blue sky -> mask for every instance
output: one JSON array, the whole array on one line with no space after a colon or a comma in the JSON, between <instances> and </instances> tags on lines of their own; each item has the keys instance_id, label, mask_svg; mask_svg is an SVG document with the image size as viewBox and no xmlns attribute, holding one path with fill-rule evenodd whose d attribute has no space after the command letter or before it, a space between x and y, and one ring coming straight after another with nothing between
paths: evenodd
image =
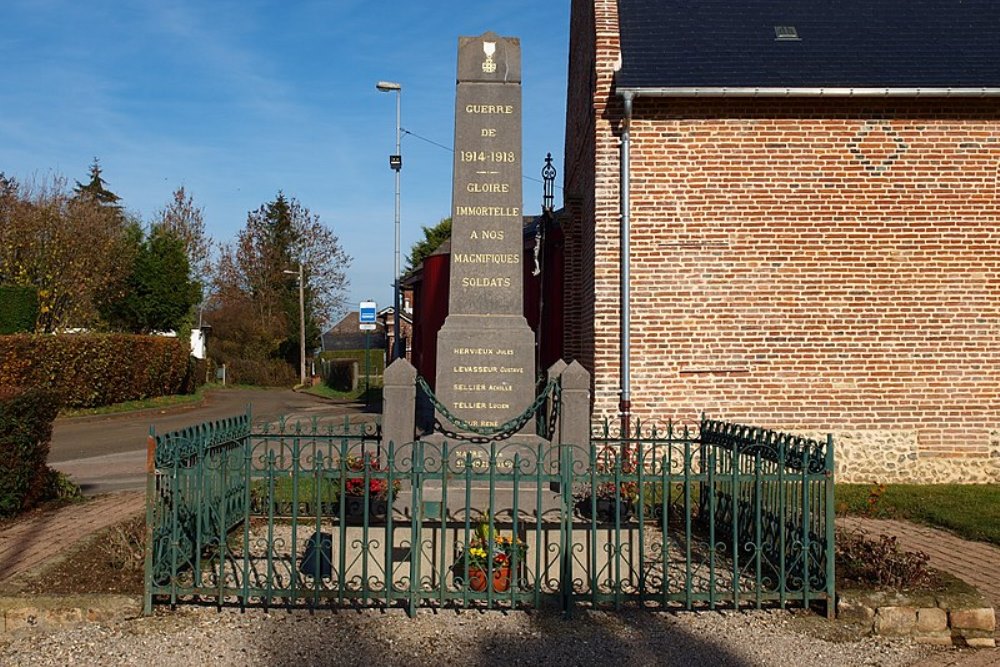
<instances>
[{"instance_id":1,"label":"blue sky","mask_svg":"<svg viewBox=\"0 0 1000 667\"><path fill-rule=\"evenodd\" d=\"M524 171L537 179L546 152L552 152L560 173L564 134L569 0L506 0L502 2L361 0L298 1L160 0L129 1L3 0L0 13L0 170L23 181L55 174L82 181L93 158L99 158L110 188L146 221L169 201L172 191L182 184L204 210L208 232L218 241L232 241L251 210L274 198L279 188L322 217L351 256L349 305L369 297L390 306L393 259L393 177L386 158L395 148L395 97L374 89L380 79L402 83L402 126L414 134L450 147L453 141L457 37L490 31L522 38ZM420 228L450 214L452 157L448 151L413 136L403 136L402 253L421 236ZM525 212L540 210L541 184L529 180L524 183Z\"/></svg>"}]
</instances>

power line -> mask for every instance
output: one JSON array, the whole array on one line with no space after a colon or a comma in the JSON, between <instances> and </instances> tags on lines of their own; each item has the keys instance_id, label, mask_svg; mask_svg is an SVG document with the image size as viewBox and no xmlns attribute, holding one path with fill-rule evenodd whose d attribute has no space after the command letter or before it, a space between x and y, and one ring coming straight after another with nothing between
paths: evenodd
<instances>
[{"instance_id":1,"label":"power line","mask_svg":"<svg viewBox=\"0 0 1000 667\"><path fill-rule=\"evenodd\" d=\"M450 147L430 139L417 134L404 128L400 128L402 133L408 135L445 150L454 154L454 149ZM522 178L534 182L544 184L543 180L526 175L522 172ZM561 190L562 186L556 185L554 186Z\"/></svg>"}]
</instances>

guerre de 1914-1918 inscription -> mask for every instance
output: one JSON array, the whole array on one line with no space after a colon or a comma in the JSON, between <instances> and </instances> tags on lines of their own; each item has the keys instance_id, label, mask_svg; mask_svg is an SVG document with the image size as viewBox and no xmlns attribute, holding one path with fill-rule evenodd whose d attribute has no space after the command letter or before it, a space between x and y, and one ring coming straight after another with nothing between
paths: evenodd
<instances>
[{"instance_id":1,"label":"guerre de 1914-1918 inscription","mask_svg":"<svg viewBox=\"0 0 1000 667\"><path fill-rule=\"evenodd\" d=\"M523 315L521 113L521 68L519 39L487 33L479 37L460 37L457 82L449 314L438 336L436 394L450 412L477 427L496 427L523 412L534 399L534 338Z\"/></svg>"}]
</instances>

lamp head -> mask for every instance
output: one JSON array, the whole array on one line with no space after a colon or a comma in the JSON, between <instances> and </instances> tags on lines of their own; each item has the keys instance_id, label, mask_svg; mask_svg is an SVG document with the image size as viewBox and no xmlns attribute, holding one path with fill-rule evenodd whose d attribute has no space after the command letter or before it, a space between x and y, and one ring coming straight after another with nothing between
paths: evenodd
<instances>
[{"instance_id":1,"label":"lamp head","mask_svg":"<svg viewBox=\"0 0 1000 667\"><path fill-rule=\"evenodd\" d=\"M401 91L401 86L399 83L386 81L379 81L376 85L377 89L382 92Z\"/></svg>"}]
</instances>

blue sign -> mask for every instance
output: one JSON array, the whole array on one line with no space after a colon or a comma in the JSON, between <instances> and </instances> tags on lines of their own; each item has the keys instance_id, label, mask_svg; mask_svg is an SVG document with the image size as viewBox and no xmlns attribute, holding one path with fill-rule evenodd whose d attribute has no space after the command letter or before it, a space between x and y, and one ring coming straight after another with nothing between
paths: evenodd
<instances>
[{"instance_id":1,"label":"blue sign","mask_svg":"<svg viewBox=\"0 0 1000 667\"><path fill-rule=\"evenodd\" d=\"M376 302L371 301L360 302L359 315L359 320L361 324L372 324L376 323Z\"/></svg>"}]
</instances>

